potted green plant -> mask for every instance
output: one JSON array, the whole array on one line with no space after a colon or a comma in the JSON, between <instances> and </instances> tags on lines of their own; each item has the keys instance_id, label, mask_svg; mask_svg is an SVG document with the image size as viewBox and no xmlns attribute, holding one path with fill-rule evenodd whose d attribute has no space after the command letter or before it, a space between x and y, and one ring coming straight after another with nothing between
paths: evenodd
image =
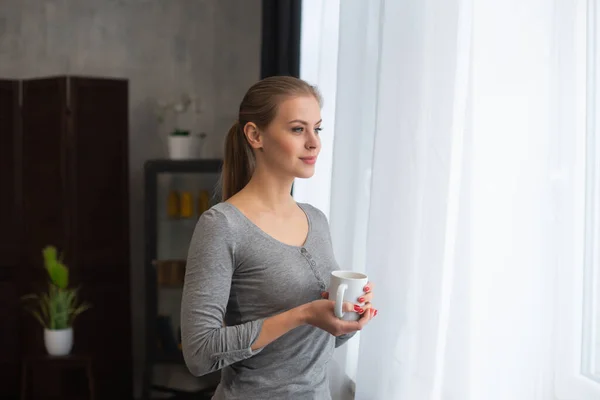
<instances>
[{"instance_id":1,"label":"potted green plant","mask_svg":"<svg viewBox=\"0 0 600 400\"><path fill-rule=\"evenodd\" d=\"M78 288L69 288L69 270L62 260L54 246L47 246L42 251L44 266L49 276L48 291L44 293L27 295L21 298L25 301L36 303L37 307L27 305L26 309L40 322L44 329L44 341L46 349L50 355L57 356L68 355L71 351L73 343L73 324L76 317L92 306L88 303L78 301Z\"/></svg>"},{"instance_id":2,"label":"potted green plant","mask_svg":"<svg viewBox=\"0 0 600 400\"><path fill-rule=\"evenodd\" d=\"M204 141L207 135L203 132L199 133L193 133L194 128L198 125L198 116L202 113L196 98L184 93L178 101L168 102L159 102L157 105L157 118L159 125L165 123L169 114L174 117L174 125L172 129L168 130L167 141L168 154L171 159L197 159L202 157L202 152Z\"/></svg>"}]
</instances>

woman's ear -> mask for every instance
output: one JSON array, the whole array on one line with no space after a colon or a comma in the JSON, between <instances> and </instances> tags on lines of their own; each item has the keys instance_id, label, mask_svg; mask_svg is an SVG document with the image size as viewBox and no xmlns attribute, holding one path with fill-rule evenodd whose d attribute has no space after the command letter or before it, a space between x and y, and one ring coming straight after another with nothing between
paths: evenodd
<instances>
[{"instance_id":1,"label":"woman's ear","mask_svg":"<svg viewBox=\"0 0 600 400\"><path fill-rule=\"evenodd\" d=\"M262 143L262 136L257 126L253 122L248 122L243 129L248 142L253 149L261 149L263 144Z\"/></svg>"}]
</instances>

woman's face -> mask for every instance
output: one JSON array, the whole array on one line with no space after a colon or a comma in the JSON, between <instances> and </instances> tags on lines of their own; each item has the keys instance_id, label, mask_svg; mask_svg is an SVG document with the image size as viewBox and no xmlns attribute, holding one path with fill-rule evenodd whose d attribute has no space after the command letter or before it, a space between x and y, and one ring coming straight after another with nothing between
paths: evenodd
<instances>
[{"instance_id":1,"label":"woman's face","mask_svg":"<svg viewBox=\"0 0 600 400\"><path fill-rule=\"evenodd\" d=\"M321 116L319 102L312 96L303 96L299 97L290 97L279 104L277 115L265 130L259 133L263 151L258 151L261 155L257 154L269 169L275 171L279 174L301 178L309 178L314 174L315 166L321 147L319 135L321 122Z\"/></svg>"}]
</instances>

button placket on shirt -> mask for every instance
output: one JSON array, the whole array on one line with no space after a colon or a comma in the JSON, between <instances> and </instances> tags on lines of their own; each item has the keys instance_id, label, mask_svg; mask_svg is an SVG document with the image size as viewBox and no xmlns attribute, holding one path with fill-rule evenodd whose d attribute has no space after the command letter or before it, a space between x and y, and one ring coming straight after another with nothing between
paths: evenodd
<instances>
[{"instance_id":1,"label":"button placket on shirt","mask_svg":"<svg viewBox=\"0 0 600 400\"><path fill-rule=\"evenodd\" d=\"M312 255L309 253L307 249L303 247L300 251L301 253L306 259L315 277L319 283L321 290L325 290L326 288L325 282L323 280L320 273L316 268L316 263L313 259Z\"/></svg>"}]
</instances>

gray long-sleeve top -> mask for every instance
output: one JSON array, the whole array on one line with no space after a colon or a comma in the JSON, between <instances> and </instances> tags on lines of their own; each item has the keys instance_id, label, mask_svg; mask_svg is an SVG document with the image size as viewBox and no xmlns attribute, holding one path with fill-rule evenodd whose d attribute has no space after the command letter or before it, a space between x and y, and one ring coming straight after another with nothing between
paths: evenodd
<instances>
[{"instance_id":1,"label":"gray long-sleeve top","mask_svg":"<svg viewBox=\"0 0 600 400\"><path fill-rule=\"evenodd\" d=\"M214 399L272 400L277 399L330 399L327 371L327 365L335 349L353 335L337 338L318 328L306 325L296 328L261 349L252 352L251 346L259 335L264 319L295 307L321 298L321 293L329 287L330 272L338 268L333 252L327 219L321 211L307 204L298 204L308 217L309 232L304 246L293 246L285 244L268 235L246 217L232 204L224 202L214 206L200 217L192 238L188 256L182 302L181 319L183 353L186 364L192 374L199 376L222 369L221 380Z\"/></svg>"}]
</instances>

